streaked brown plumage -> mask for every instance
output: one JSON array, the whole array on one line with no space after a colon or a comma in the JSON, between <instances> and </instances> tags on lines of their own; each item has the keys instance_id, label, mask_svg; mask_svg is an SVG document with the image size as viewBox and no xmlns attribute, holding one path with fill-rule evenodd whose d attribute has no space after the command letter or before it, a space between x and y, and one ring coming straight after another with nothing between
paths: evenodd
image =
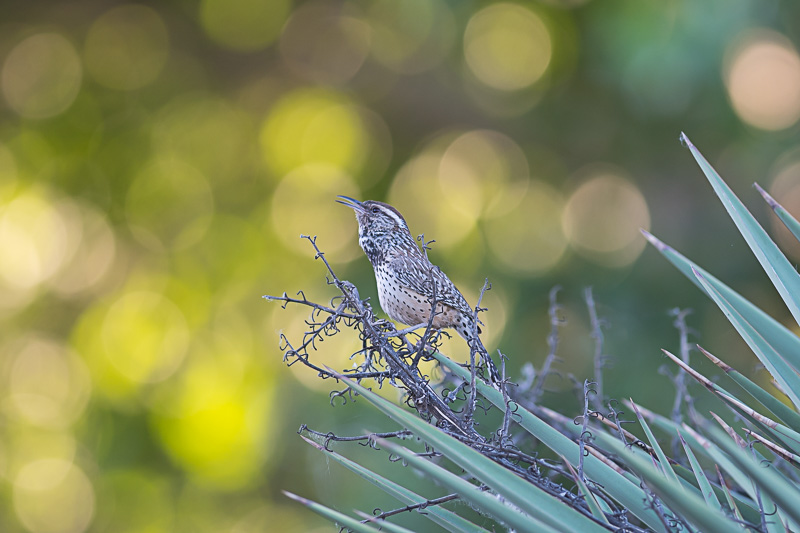
<instances>
[{"instance_id":1,"label":"streaked brown plumage","mask_svg":"<svg viewBox=\"0 0 800 533\"><path fill-rule=\"evenodd\" d=\"M431 263L415 242L404 218L394 207L384 203L370 200L362 202L340 195L337 201L354 209L359 226L359 243L373 266L381 308L393 320L413 326L428 322L435 290L437 307L432 326L438 329L453 328L471 344L475 329L473 312L466 300L448 277L437 267ZM477 336L476 348L486 362L492 381L500 381L497 369Z\"/></svg>"}]
</instances>

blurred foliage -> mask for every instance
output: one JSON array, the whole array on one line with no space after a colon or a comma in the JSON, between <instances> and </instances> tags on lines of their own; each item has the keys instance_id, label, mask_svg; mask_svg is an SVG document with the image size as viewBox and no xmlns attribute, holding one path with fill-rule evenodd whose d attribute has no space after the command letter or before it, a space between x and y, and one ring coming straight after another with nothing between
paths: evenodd
<instances>
[{"instance_id":1,"label":"blurred foliage","mask_svg":"<svg viewBox=\"0 0 800 533\"><path fill-rule=\"evenodd\" d=\"M302 330L302 316L261 302L260 294L304 290L323 298L332 294L300 233L314 234L339 275L358 284L363 295L376 295L371 270L358 248L352 212L332 202L335 194L386 200L402 210L413 230L435 240L431 254L473 303L485 277L491 278L486 343L510 355L512 371L545 355L547 290L556 283L566 287L561 370L582 379L591 373L591 341L580 289L592 284L606 324L607 350L617 363L606 376L606 392L667 409L673 395L668 379L641 380L663 363L658 349L678 343L667 310L678 305L697 309L689 320L708 348L739 369L756 362L718 311L643 244L638 228L652 229L784 323L789 317L717 204L677 137L685 129L753 210L763 209L748 185L758 178L789 211L800 212L800 153L796 139L800 109L799 6L775 1L554 0L535 2L214 0L140 3L6 0L0 22L0 390L3 421L0 442L0 530L51 533L94 531L306 531L326 525L281 497L281 488L329 502L347 477L296 445L299 423L343 433L379 427L359 405L330 409L326 384L281 365L276 332ZM326 345L326 356L346 365L348 344ZM567 379L545 401L575 401ZM356 489L335 501L362 501L366 494ZM457 358L467 354L456 339L447 350Z\"/></svg>"}]
</instances>

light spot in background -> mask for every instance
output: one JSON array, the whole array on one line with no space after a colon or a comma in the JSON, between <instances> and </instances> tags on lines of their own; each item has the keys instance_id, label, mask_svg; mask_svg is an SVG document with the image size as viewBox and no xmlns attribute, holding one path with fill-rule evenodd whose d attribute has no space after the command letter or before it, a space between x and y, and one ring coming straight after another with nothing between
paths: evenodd
<instances>
[{"instance_id":1,"label":"light spot in background","mask_svg":"<svg viewBox=\"0 0 800 533\"><path fill-rule=\"evenodd\" d=\"M502 211L511 211L523 196L512 198L505 197L504 192L510 183L518 184L528 182L528 165L526 157L519 146L507 136L491 130L474 130L461 135L449 145L442 156L438 173L442 191L449 192L443 197L455 207L469 213L480 214L488 209L498 214Z\"/></svg>"},{"instance_id":2,"label":"light spot in background","mask_svg":"<svg viewBox=\"0 0 800 533\"><path fill-rule=\"evenodd\" d=\"M82 68L79 56L70 42L61 35L54 33L40 33L27 38L15 46L7 56L0 75L3 94L10 107L17 113L25 118L40 119L51 117L64 112L74 101L80 89L82 76Z\"/></svg>"},{"instance_id":3,"label":"light spot in background","mask_svg":"<svg viewBox=\"0 0 800 533\"><path fill-rule=\"evenodd\" d=\"M97 82L106 87L121 90L136 90L149 84L159 75L167 61L169 41L166 27L158 14L151 8L138 4L129 4L113 8L96 19L87 34L84 50L84 57L87 71Z\"/></svg>"},{"instance_id":4,"label":"light spot in background","mask_svg":"<svg viewBox=\"0 0 800 533\"><path fill-rule=\"evenodd\" d=\"M280 176L306 164L319 163L335 166L342 171L357 174L364 164L370 145L364 125L357 108L349 100L340 94L322 89L300 89L287 94L274 105L264 122L260 137L265 162L274 173Z\"/></svg>"},{"instance_id":5,"label":"light spot in background","mask_svg":"<svg viewBox=\"0 0 800 533\"><path fill-rule=\"evenodd\" d=\"M769 187L769 194L795 218L800 218L800 153L795 152L781 165ZM770 219L775 237L782 250L796 261L800 260L800 242L776 216L771 216Z\"/></svg>"},{"instance_id":6,"label":"light spot in background","mask_svg":"<svg viewBox=\"0 0 800 533\"><path fill-rule=\"evenodd\" d=\"M72 463L59 459L39 459L28 464L20 470L14 481L13 492L13 504L16 515L25 528L33 533L82 533L91 525L95 509L95 495L91 482L83 471Z\"/></svg>"},{"instance_id":7,"label":"light spot in background","mask_svg":"<svg viewBox=\"0 0 800 533\"><path fill-rule=\"evenodd\" d=\"M635 185L611 170L600 170L595 172L574 191L567 202L563 215L564 231L573 247L582 254L596 263L611 267L624 267L636 260L644 248L645 240L641 238L640 228L649 229L650 223L650 214L644 197Z\"/></svg>"},{"instance_id":8,"label":"light spot in background","mask_svg":"<svg viewBox=\"0 0 800 533\"><path fill-rule=\"evenodd\" d=\"M254 121L243 109L221 98L194 93L177 97L160 110L153 124L152 133L153 142L160 153L173 156L195 167L208 177L213 187L218 184L224 187L232 187L232 181L252 166L253 157L258 155L252 142L256 134Z\"/></svg>"},{"instance_id":9,"label":"light spot in background","mask_svg":"<svg viewBox=\"0 0 800 533\"><path fill-rule=\"evenodd\" d=\"M74 436L67 431L58 430L51 428L44 428L23 423L8 425L13 431L8 431L0 445L0 455L2 470L1 474L6 481L12 483L22 469L27 465L44 457L51 459L58 459L69 464L74 462L78 452L78 445Z\"/></svg>"},{"instance_id":10,"label":"light spot in background","mask_svg":"<svg viewBox=\"0 0 800 533\"><path fill-rule=\"evenodd\" d=\"M74 422L83 412L89 399L91 386L88 372L83 362L68 349L52 341L39 338L28 338L19 342L13 343L3 350L12 362L8 378L8 400L15 417L36 426L54 428L65 428Z\"/></svg>"},{"instance_id":11,"label":"light spot in background","mask_svg":"<svg viewBox=\"0 0 800 533\"><path fill-rule=\"evenodd\" d=\"M151 420L166 451L175 463L186 470L198 484L224 490L237 490L262 478L261 469L271 450L269 435L273 403L271 391L275 388L264 382L266 377L253 366L254 354L240 350L230 344L223 346L209 339L193 344L191 357L178 379L163 388L159 404L169 406L170 412L154 412Z\"/></svg>"},{"instance_id":12,"label":"light spot in background","mask_svg":"<svg viewBox=\"0 0 800 533\"><path fill-rule=\"evenodd\" d=\"M175 158L163 158L155 161L144 167L135 178L128 191L126 199L126 214L129 226L134 237L143 245L155 251L173 251L185 248L199 241L208 229L214 212L214 198L208 181L197 169Z\"/></svg>"},{"instance_id":13,"label":"light spot in background","mask_svg":"<svg viewBox=\"0 0 800 533\"><path fill-rule=\"evenodd\" d=\"M64 241L66 248L65 260L57 273L47 282L54 291L63 296L74 295L93 288L102 281L112 266L116 253L116 241L114 233L104 213L88 204L79 204L64 200L55 205L65 225L65 237Z\"/></svg>"},{"instance_id":14,"label":"light spot in background","mask_svg":"<svg viewBox=\"0 0 800 533\"><path fill-rule=\"evenodd\" d=\"M268 1L258 0L202 0L199 13L202 26L211 39L223 47L242 52L253 51L263 49L277 38L290 12L291 4L290 0L272 0Z\"/></svg>"},{"instance_id":15,"label":"light spot in background","mask_svg":"<svg viewBox=\"0 0 800 533\"><path fill-rule=\"evenodd\" d=\"M330 259L340 262L352 260L359 255L357 240L357 222L352 209L335 202L337 195L351 196L360 199L357 187L351 177L330 166L318 165L307 165L290 173L281 181L273 194L271 216L272 229L278 238L286 247L307 258L313 251L308 242L300 238L301 234L319 237L317 243Z\"/></svg>"},{"instance_id":16,"label":"light spot in background","mask_svg":"<svg viewBox=\"0 0 800 533\"><path fill-rule=\"evenodd\" d=\"M45 194L37 190L29 190L23 192L8 203L0 206L0 249L7 252L0 254L0 283L19 289L33 289L54 274L62 266L66 253L65 239L66 235L65 224L58 211Z\"/></svg>"},{"instance_id":17,"label":"light spot in background","mask_svg":"<svg viewBox=\"0 0 800 533\"><path fill-rule=\"evenodd\" d=\"M370 3L368 19L373 31L371 55L379 62L393 71L402 74L417 74L433 68L444 60L452 47L455 39L455 24L452 13L446 3L440 0L404 0L400 2L393 0L378 0Z\"/></svg>"},{"instance_id":18,"label":"light spot in background","mask_svg":"<svg viewBox=\"0 0 800 533\"><path fill-rule=\"evenodd\" d=\"M552 46L550 33L544 21L535 13L520 5L508 3L498 3L489 6L474 14L467 25L464 35L464 52L467 65L476 78L489 87L503 91L515 91L531 86L545 74L552 59Z\"/></svg>"},{"instance_id":19,"label":"light spot in background","mask_svg":"<svg viewBox=\"0 0 800 533\"><path fill-rule=\"evenodd\" d=\"M134 384L158 382L168 378L177 370L185 357L189 342L189 333L184 315L174 303L161 295L153 292L140 291L124 293L111 303L102 322L101 330L102 348L106 359L128 380Z\"/></svg>"},{"instance_id":20,"label":"light spot in background","mask_svg":"<svg viewBox=\"0 0 800 533\"><path fill-rule=\"evenodd\" d=\"M507 271L520 275L533 276L542 275L555 266L564 254L567 244L562 231L560 220L563 209L563 201L558 192L544 182L532 180L517 206L501 215L486 220L484 225L487 244L492 253L492 258Z\"/></svg>"},{"instance_id":21,"label":"light spot in background","mask_svg":"<svg viewBox=\"0 0 800 533\"><path fill-rule=\"evenodd\" d=\"M752 126L767 130L782 130L794 125L800 118L800 57L791 42L781 34L768 30L751 30L728 47L723 73L728 94L734 109L740 119Z\"/></svg>"},{"instance_id":22,"label":"light spot in background","mask_svg":"<svg viewBox=\"0 0 800 533\"><path fill-rule=\"evenodd\" d=\"M475 227L479 212L466 210L447 200L452 191L442 189L441 180L437 179L442 161L442 150L430 148L404 164L397 173L390 188L387 201L401 212L408 223L413 237L424 233L427 240L435 239L435 249L450 249L462 241ZM478 190L479 184L475 182L464 182L459 193L464 198L477 198L480 194Z\"/></svg>"},{"instance_id":23,"label":"light spot in background","mask_svg":"<svg viewBox=\"0 0 800 533\"><path fill-rule=\"evenodd\" d=\"M17 261L9 259L7 254L0 254L0 316L14 313L28 304L36 294L33 288L25 284L21 286L13 277L17 268ZM0 143L0 226L2 225L3 213L8 203L12 201L17 193L18 185L16 163L14 156L4 145ZM9 246L22 241L19 234L19 229L15 223L11 228L4 230L0 227L0 248L5 249Z\"/></svg>"},{"instance_id":24,"label":"light spot in background","mask_svg":"<svg viewBox=\"0 0 800 533\"><path fill-rule=\"evenodd\" d=\"M353 5L342 5L316 1L305 4L294 10L281 35L280 42L280 51L287 64L296 72L319 83L341 84L351 79L361 68L369 52L371 37L371 31Z\"/></svg>"}]
</instances>

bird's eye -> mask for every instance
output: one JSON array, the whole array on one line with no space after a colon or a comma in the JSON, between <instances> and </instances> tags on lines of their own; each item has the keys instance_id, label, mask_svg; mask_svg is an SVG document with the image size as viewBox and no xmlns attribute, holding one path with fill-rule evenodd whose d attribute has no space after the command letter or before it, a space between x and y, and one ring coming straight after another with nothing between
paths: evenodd
<instances>
[{"instance_id":1,"label":"bird's eye","mask_svg":"<svg viewBox=\"0 0 800 533\"><path fill-rule=\"evenodd\" d=\"M379 212L379 208L378 207L374 207L371 209L372 213L376 213L377 214Z\"/></svg>"}]
</instances>

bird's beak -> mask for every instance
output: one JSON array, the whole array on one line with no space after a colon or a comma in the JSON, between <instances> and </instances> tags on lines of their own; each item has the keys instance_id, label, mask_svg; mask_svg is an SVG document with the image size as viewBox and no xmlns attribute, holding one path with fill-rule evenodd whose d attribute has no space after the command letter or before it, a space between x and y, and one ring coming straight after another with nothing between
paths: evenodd
<instances>
[{"instance_id":1,"label":"bird's beak","mask_svg":"<svg viewBox=\"0 0 800 533\"><path fill-rule=\"evenodd\" d=\"M340 195L336 197L341 199L335 201L352 208L357 211L361 212L365 210L364 209L361 202L352 198L345 196Z\"/></svg>"}]
</instances>

